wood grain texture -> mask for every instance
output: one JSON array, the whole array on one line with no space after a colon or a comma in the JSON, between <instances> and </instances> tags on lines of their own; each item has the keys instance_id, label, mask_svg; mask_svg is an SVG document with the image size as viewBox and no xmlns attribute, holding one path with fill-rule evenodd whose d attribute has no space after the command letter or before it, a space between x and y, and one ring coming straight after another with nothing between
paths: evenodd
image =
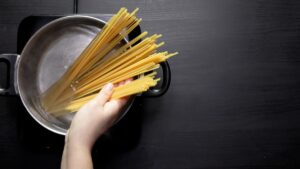
<instances>
[{"instance_id":1,"label":"wood grain texture","mask_svg":"<svg viewBox=\"0 0 300 169\"><path fill-rule=\"evenodd\" d=\"M141 99L139 111L131 114L140 115L138 127L140 131L127 131L121 138L127 139L135 136L139 133L136 145L126 149L121 149L113 144L100 142L93 154L96 168L173 169L193 168L210 169L227 169L231 168L244 169L254 168L259 169L281 168L290 169L299 168L300 154L300 42L300 1L258 0L252 1L226 0L146 0L134 1L100 0L79 0L79 13L113 13L123 6L133 9L138 6L141 10L137 15L143 18L142 28L152 33L161 33L165 36L161 39L167 42L163 49L180 52L179 56L169 60L172 71L172 81L171 86L167 94L160 98L151 98ZM1 97L0 102L0 134L0 154L8 154L7 156L1 155L1 161L10 161L20 155L28 156L21 163L30 168L38 168L42 164L34 164L34 158L38 158L46 167L53 168L59 165L60 152L35 152L29 149L20 148L16 138L16 130L15 114L18 108L11 108L11 104L20 104L19 100L14 98L8 99ZM70 6L71 2L59 1L38 1L40 6L32 8L30 4L37 2L33 0L28 0L15 3L20 1L0 2L0 39L5 39L9 36L14 36L19 20L35 10L45 14L54 13L67 13L72 11ZM13 51L16 47L15 40L0 42L0 52ZM7 169L18 165L13 163L4 163Z\"/></svg>"}]
</instances>

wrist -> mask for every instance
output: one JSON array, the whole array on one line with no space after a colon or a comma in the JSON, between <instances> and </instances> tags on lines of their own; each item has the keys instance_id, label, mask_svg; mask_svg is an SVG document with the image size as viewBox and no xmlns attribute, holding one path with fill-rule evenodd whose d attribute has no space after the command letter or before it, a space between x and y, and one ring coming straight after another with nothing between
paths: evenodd
<instances>
[{"instance_id":1,"label":"wrist","mask_svg":"<svg viewBox=\"0 0 300 169\"><path fill-rule=\"evenodd\" d=\"M72 133L71 131L68 131L65 137L65 145L70 148L71 146L71 148L91 151L92 147L93 147L93 143L91 141L85 140L84 141L84 137L80 136L77 136L76 133Z\"/></svg>"},{"instance_id":2,"label":"wrist","mask_svg":"<svg viewBox=\"0 0 300 169\"><path fill-rule=\"evenodd\" d=\"M82 144L77 143L79 142L74 142L70 141L72 142L68 142L65 146L67 150L69 153L86 152L88 153L91 152L92 148L89 146Z\"/></svg>"}]
</instances>

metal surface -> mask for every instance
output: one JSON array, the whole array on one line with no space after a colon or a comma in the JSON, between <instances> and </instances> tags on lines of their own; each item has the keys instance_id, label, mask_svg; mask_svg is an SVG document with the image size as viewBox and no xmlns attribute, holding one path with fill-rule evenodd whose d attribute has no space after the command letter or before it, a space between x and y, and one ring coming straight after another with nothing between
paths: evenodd
<instances>
[{"instance_id":1,"label":"metal surface","mask_svg":"<svg viewBox=\"0 0 300 169\"><path fill-rule=\"evenodd\" d=\"M56 133L64 135L69 127L73 116L73 113L59 118L54 118L44 111L40 103L40 98L41 94L57 80L65 72L68 67L84 49L105 24L104 21L88 16L74 15L76 16L69 16L61 18L51 22L43 27L38 32L34 34L25 47L21 55L19 65L17 69L17 84L19 87L19 93L23 103L30 114L37 122L46 128ZM124 109L123 115L127 112L133 101L132 97Z\"/></svg>"}]
</instances>

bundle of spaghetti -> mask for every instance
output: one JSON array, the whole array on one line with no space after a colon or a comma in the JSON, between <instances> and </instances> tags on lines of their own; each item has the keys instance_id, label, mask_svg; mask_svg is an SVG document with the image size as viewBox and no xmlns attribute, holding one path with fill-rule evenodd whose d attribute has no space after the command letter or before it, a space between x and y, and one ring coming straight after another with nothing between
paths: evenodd
<instances>
[{"instance_id":1,"label":"bundle of spaghetti","mask_svg":"<svg viewBox=\"0 0 300 169\"><path fill-rule=\"evenodd\" d=\"M118 57L114 59L109 59L104 62L93 69L77 80L76 91L70 89L61 97L56 100L56 104L70 97L70 95L77 98L80 93L84 92L88 94L86 89L90 89L87 91L93 92L102 88L103 85L109 80L114 83L124 79L125 77L121 79L115 80L115 76L124 76L130 74L134 74L133 76L158 68L158 65L155 65L155 63L149 63L150 61L148 57L148 64L139 63L131 64L142 59L146 59L150 54L154 53L157 48L164 44L163 43L155 44L155 41L162 35L154 35L145 39L140 43L133 47L129 49ZM158 62L157 58L158 54L160 57L168 53L166 52L156 54L156 63ZM136 67L138 69L133 69Z\"/></svg>"},{"instance_id":2,"label":"bundle of spaghetti","mask_svg":"<svg viewBox=\"0 0 300 169\"><path fill-rule=\"evenodd\" d=\"M58 82L51 86L51 88L45 93L52 93L50 94L45 94L43 100L47 100L48 103L44 105L51 105L59 96L63 91L67 89L72 82L76 77L89 71L89 68L95 64L100 60L120 42L126 36L135 28L138 26L142 19L136 19L135 14L139 9L134 10L132 13L128 13L126 8L121 8L118 13L111 18L103 28L101 32L98 34L96 36L92 41L75 61L67 70L65 74L58 80Z\"/></svg>"},{"instance_id":3,"label":"bundle of spaghetti","mask_svg":"<svg viewBox=\"0 0 300 169\"><path fill-rule=\"evenodd\" d=\"M111 18L99 33L95 37L74 62L61 77L58 81L53 84L42 96L41 102L45 110L55 116L60 116L68 113L75 112L82 106L90 100L94 98L107 82L116 83L132 78L134 79L132 82L115 88L111 99L116 99L143 92L156 85L159 79L155 79L156 72L154 70L159 68L159 63L165 61L178 53L161 52L157 52L158 48L165 44L162 42L157 44L157 40L163 35L157 34L147 37L148 32L144 32L128 42L124 44L124 39L142 20L135 17L136 10L129 14L125 8L121 8L119 12ZM153 72L145 76L142 75L149 72Z\"/></svg>"},{"instance_id":4,"label":"bundle of spaghetti","mask_svg":"<svg viewBox=\"0 0 300 169\"><path fill-rule=\"evenodd\" d=\"M68 98L77 99L93 93L98 91L108 82L116 83L127 79L156 69L160 67L158 63L164 61L168 58L173 56L177 53L168 54L167 52L163 52L161 53L157 53L150 56L144 59L125 68L122 67L122 69L117 68L98 78L86 84L81 86L81 85L80 81L76 87L76 89L74 92L71 88L68 93L64 93L64 96L63 96L56 101L56 105L60 104L61 102L65 102Z\"/></svg>"},{"instance_id":5,"label":"bundle of spaghetti","mask_svg":"<svg viewBox=\"0 0 300 169\"><path fill-rule=\"evenodd\" d=\"M155 76L156 72L153 72L153 73L135 80L129 83L115 88L113 94L111 98L116 99L120 98L139 93L146 91L151 87L155 86L160 79L154 79L154 74ZM77 99L72 101L64 105L56 106L54 109L48 110L51 111L53 115L58 116L65 114L65 112L75 112L79 110L82 106L92 99L96 97L97 93L84 97L79 99Z\"/></svg>"}]
</instances>

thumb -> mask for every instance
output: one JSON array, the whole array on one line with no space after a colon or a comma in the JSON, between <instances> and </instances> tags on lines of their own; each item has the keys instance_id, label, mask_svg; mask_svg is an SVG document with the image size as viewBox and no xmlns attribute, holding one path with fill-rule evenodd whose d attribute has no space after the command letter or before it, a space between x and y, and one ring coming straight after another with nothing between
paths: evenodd
<instances>
[{"instance_id":1,"label":"thumb","mask_svg":"<svg viewBox=\"0 0 300 169\"><path fill-rule=\"evenodd\" d=\"M104 86L100 92L95 98L96 102L102 106L104 106L104 105L110 98L113 92L113 89L114 87L112 83L108 83L108 84Z\"/></svg>"}]
</instances>

